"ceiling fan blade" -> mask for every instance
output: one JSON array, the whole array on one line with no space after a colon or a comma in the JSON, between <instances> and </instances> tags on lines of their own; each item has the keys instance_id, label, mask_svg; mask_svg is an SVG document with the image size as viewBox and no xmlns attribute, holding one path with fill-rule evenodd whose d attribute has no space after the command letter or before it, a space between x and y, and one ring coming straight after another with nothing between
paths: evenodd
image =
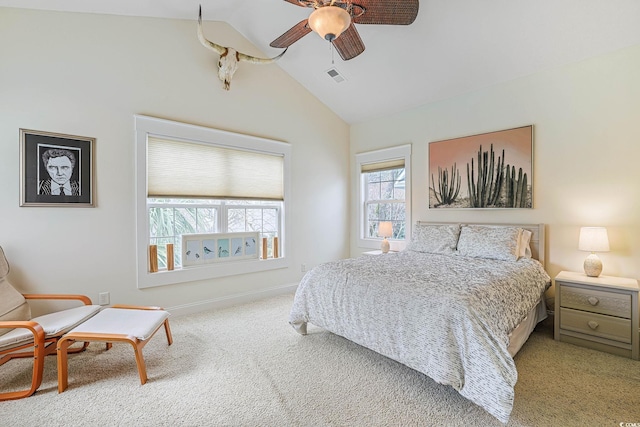
<instances>
[{"instance_id":1,"label":"ceiling fan blade","mask_svg":"<svg viewBox=\"0 0 640 427\"><path fill-rule=\"evenodd\" d=\"M417 15L419 7L419 0L355 0L352 2L364 8L364 14L353 17L353 22L360 24L404 25L408 25L414 22Z\"/></svg>"},{"instance_id":2,"label":"ceiling fan blade","mask_svg":"<svg viewBox=\"0 0 640 427\"><path fill-rule=\"evenodd\" d=\"M365 49L365 47L360 36L352 22L347 30L346 30L332 42L337 51L343 60L347 61L361 54Z\"/></svg>"},{"instance_id":3,"label":"ceiling fan blade","mask_svg":"<svg viewBox=\"0 0 640 427\"><path fill-rule=\"evenodd\" d=\"M310 32L312 31L307 24L307 18L297 24L270 43L270 46L276 48L284 48L288 47Z\"/></svg>"}]
</instances>

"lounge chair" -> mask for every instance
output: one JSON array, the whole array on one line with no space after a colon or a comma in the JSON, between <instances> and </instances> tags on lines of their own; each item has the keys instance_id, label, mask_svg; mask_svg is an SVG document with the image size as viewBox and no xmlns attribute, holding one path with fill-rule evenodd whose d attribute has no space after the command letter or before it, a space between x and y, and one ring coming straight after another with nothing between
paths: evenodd
<instances>
[{"instance_id":1,"label":"lounge chair","mask_svg":"<svg viewBox=\"0 0 640 427\"><path fill-rule=\"evenodd\" d=\"M0 246L0 366L14 358L33 357L33 369L31 385L29 389L0 393L0 401L16 399L31 396L40 386L42 381L45 356L55 354L58 340L66 333L95 315L102 309L99 305L93 305L88 297L83 295L39 294L21 294L8 282L9 266L2 248ZM32 318L28 300L74 300L83 305ZM83 351L90 343L84 342L83 346L70 349L72 353Z\"/></svg>"}]
</instances>

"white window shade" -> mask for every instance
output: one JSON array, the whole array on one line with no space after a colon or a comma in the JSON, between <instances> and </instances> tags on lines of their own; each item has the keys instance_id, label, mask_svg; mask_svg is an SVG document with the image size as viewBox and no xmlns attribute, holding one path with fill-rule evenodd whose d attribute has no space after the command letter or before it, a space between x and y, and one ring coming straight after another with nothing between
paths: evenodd
<instances>
[{"instance_id":1,"label":"white window shade","mask_svg":"<svg viewBox=\"0 0 640 427\"><path fill-rule=\"evenodd\" d=\"M361 173L372 172L376 172L395 169L401 168L405 167L405 159L404 158L400 159L387 160L378 162L370 163L365 163L361 165Z\"/></svg>"},{"instance_id":2,"label":"white window shade","mask_svg":"<svg viewBox=\"0 0 640 427\"><path fill-rule=\"evenodd\" d=\"M149 197L173 197L253 199L270 200L284 200L283 156L228 148L219 146L162 139L149 136L147 147L147 192Z\"/></svg>"}]
</instances>

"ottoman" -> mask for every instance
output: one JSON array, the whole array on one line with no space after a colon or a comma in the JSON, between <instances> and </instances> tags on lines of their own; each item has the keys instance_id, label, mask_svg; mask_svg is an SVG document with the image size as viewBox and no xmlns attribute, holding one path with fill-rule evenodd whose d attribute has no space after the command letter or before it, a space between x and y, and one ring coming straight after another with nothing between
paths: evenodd
<instances>
[{"instance_id":1,"label":"ottoman","mask_svg":"<svg viewBox=\"0 0 640 427\"><path fill-rule=\"evenodd\" d=\"M141 384L145 384L147 380L146 367L142 353L142 349L160 328L164 325L168 344L172 345L172 337L168 320L170 313L158 307L117 305L105 309L67 333L58 341L57 348L58 380L58 390L60 394L68 388L68 347L77 341L92 342L97 341L106 342L107 350L111 348L113 342L123 342L130 343L133 347Z\"/></svg>"}]
</instances>

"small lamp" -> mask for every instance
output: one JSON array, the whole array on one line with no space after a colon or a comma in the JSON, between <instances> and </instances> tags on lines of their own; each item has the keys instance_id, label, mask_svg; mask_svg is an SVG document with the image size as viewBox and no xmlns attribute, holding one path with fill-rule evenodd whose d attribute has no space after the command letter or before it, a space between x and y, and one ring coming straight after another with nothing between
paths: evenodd
<instances>
[{"instance_id":1,"label":"small lamp","mask_svg":"<svg viewBox=\"0 0 640 427\"><path fill-rule=\"evenodd\" d=\"M350 26L351 22L350 14L343 8L336 6L325 6L315 9L308 18L308 23L309 27L323 38L331 42Z\"/></svg>"},{"instance_id":2,"label":"small lamp","mask_svg":"<svg viewBox=\"0 0 640 427\"><path fill-rule=\"evenodd\" d=\"M388 253L390 249L390 244L387 238L392 236L393 232L392 223L387 221L379 222L378 235L379 236L384 238L381 244L381 249L382 253Z\"/></svg>"},{"instance_id":3,"label":"small lamp","mask_svg":"<svg viewBox=\"0 0 640 427\"><path fill-rule=\"evenodd\" d=\"M606 228L602 227L581 227L579 239L579 250L591 252L591 254L584 260L584 270L587 276L593 277L597 277L602 273L603 266L601 261L595 253L596 252L607 252L610 250L608 236Z\"/></svg>"}]
</instances>

